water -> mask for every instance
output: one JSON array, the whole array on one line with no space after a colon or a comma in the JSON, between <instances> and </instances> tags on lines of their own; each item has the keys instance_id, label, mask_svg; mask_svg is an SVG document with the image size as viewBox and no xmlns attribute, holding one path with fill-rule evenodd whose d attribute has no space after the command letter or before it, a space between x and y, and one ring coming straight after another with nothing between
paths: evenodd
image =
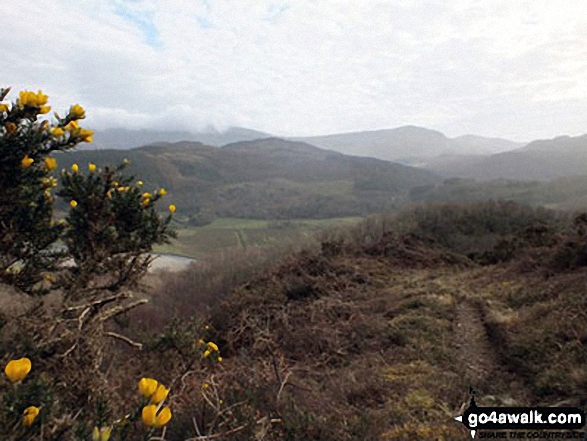
<instances>
[{"instance_id":1,"label":"water","mask_svg":"<svg viewBox=\"0 0 587 441\"><path fill-rule=\"evenodd\" d=\"M156 270L163 269L170 271L180 271L188 267L190 263L197 262L197 260L188 257L171 254L163 253L153 253L156 258L151 265L150 270L151 272Z\"/></svg>"}]
</instances>

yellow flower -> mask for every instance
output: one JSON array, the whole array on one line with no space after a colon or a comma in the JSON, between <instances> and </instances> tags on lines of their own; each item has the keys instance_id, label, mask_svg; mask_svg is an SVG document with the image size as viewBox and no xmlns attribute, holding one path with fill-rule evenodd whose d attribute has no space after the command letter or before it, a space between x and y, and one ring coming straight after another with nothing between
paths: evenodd
<instances>
[{"instance_id":1,"label":"yellow flower","mask_svg":"<svg viewBox=\"0 0 587 441\"><path fill-rule=\"evenodd\" d=\"M46 157L44 161L45 163L46 168L50 171L51 171L57 168L57 160L51 157Z\"/></svg>"},{"instance_id":2,"label":"yellow flower","mask_svg":"<svg viewBox=\"0 0 587 441\"><path fill-rule=\"evenodd\" d=\"M69 113L70 117L76 120L85 118L85 111L83 107L78 104L74 104L70 109Z\"/></svg>"},{"instance_id":3,"label":"yellow flower","mask_svg":"<svg viewBox=\"0 0 587 441\"><path fill-rule=\"evenodd\" d=\"M159 414L157 414L157 406L153 404L145 406L142 411L142 420L145 425L149 427L153 427L157 428L162 427L168 423L172 416L170 408L166 406L160 410Z\"/></svg>"},{"instance_id":4,"label":"yellow flower","mask_svg":"<svg viewBox=\"0 0 587 441\"><path fill-rule=\"evenodd\" d=\"M63 129L59 127L55 127L50 130L51 137L52 135L54 138L58 138L64 135L64 133L65 133Z\"/></svg>"},{"instance_id":5,"label":"yellow flower","mask_svg":"<svg viewBox=\"0 0 587 441\"><path fill-rule=\"evenodd\" d=\"M78 165L74 163L71 167L71 168L74 173L78 173L79 169Z\"/></svg>"},{"instance_id":6,"label":"yellow flower","mask_svg":"<svg viewBox=\"0 0 587 441\"><path fill-rule=\"evenodd\" d=\"M208 348L204 353L203 355L205 359L207 357L211 354L211 352Z\"/></svg>"},{"instance_id":7,"label":"yellow flower","mask_svg":"<svg viewBox=\"0 0 587 441\"><path fill-rule=\"evenodd\" d=\"M167 193L167 192L163 187L159 192L159 193L161 196L165 196Z\"/></svg>"},{"instance_id":8,"label":"yellow flower","mask_svg":"<svg viewBox=\"0 0 587 441\"><path fill-rule=\"evenodd\" d=\"M88 166L89 171L91 172L95 172L96 168L96 165L91 163Z\"/></svg>"},{"instance_id":9,"label":"yellow flower","mask_svg":"<svg viewBox=\"0 0 587 441\"><path fill-rule=\"evenodd\" d=\"M121 186L117 188L118 192L123 192L125 191L125 187L123 186Z\"/></svg>"},{"instance_id":10,"label":"yellow flower","mask_svg":"<svg viewBox=\"0 0 587 441\"><path fill-rule=\"evenodd\" d=\"M22 108L25 106L34 107L38 107L36 108L42 107L46 105L48 100L48 96L44 94L39 90L37 94L31 91L21 91L19 95L19 100L17 101L20 108Z\"/></svg>"},{"instance_id":11,"label":"yellow flower","mask_svg":"<svg viewBox=\"0 0 587 441\"><path fill-rule=\"evenodd\" d=\"M6 365L5 369L5 373L9 379L13 383L22 381L26 377L30 371L32 366L30 359L25 357L17 360L12 360Z\"/></svg>"},{"instance_id":12,"label":"yellow flower","mask_svg":"<svg viewBox=\"0 0 587 441\"><path fill-rule=\"evenodd\" d=\"M9 106L8 104L0 103L0 112L8 112L9 110Z\"/></svg>"},{"instance_id":13,"label":"yellow flower","mask_svg":"<svg viewBox=\"0 0 587 441\"><path fill-rule=\"evenodd\" d=\"M33 159L28 156L28 154L22 159L21 163L21 167L23 168L27 168L31 166L34 161Z\"/></svg>"},{"instance_id":14,"label":"yellow flower","mask_svg":"<svg viewBox=\"0 0 587 441\"><path fill-rule=\"evenodd\" d=\"M139 187L143 185L143 181L138 181L137 184L138 188Z\"/></svg>"},{"instance_id":15,"label":"yellow flower","mask_svg":"<svg viewBox=\"0 0 587 441\"><path fill-rule=\"evenodd\" d=\"M71 133L74 132L80 128L76 121L70 121L65 127L65 129Z\"/></svg>"},{"instance_id":16,"label":"yellow flower","mask_svg":"<svg viewBox=\"0 0 587 441\"><path fill-rule=\"evenodd\" d=\"M41 114L45 114L48 113L51 109L51 107L49 106L41 106L39 110L40 115Z\"/></svg>"},{"instance_id":17,"label":"yellow flower","mask_svg":"<svg viewBox=\"0 0 587 441\"><path fill-rule=\"evenodd\" d=\"M208 389L209 388L209 384L205 382L205 384L204 382L202 386L204 389Z\"/></svg>"},{"instance_id":18,"label":"yellow flower","mask_svg":"<svg viewBox=\"0 0 587 441\"><path fill-rule=\"evenodd\" d=\"M219 351L219 349L217 345L213 342L208 342L208 344L207 344L209 348L211 348L216 351Z\"/></svg>"},{"instance_id":19,"label":"yellow flower","mask_svg":"<svg viewBox=\"0 0 587 441\"><path fill-rule=\"evenodd\" d=\"M109 189L106 194L106 195L109 199L112 198L112 193L113 189Z\"/></svg>"},{"instance_id":20,"label":"yellow flower","mask_svg":"<svg viewBox=\"0 0 587 441\"><path fill-rule=\"evenodd\" d=\"M152 196L150 193L146 192L142 194L142 198L141 205L144 207L148 206L150 202Z\"/></svg>"},{"instance_id":21,"label":"yellow flower","mask_svg":"<svg viewBox=\"0 0 587 441\"><path fill-rule=\"evenodd\" d=\"M158 383L155 379L149 378L142 378L139 382L138 386L140 392L145 398L149 398L154 394L157 389Z\"/></svg>"},{"instance_id":22,"label":"yellow flower","mask_svg":"<svg viewBox=\"0 0 587 441\"><path fill-rule=\"evenodd\" d=\"M92 130L82 129L80 129L79 136L82 137L83 141L86 142L93 142L93 137L92 137L94 133Z\"/></svg>"},{"instance_id":23,"label":"yellow flower","mask_svg":"<svg viewBox=\"0 0 587 441\"><path fill-rule=\"evenodd\" d=\"M77 201L73 200L70 202L70 206L73 208L77 207L78 204Z\"/></svg>"},{"instance_id":24,"label":"yellow flower","mask_svg":"<svg viewBox=\"0 0 587 441\"><path fill-rule=\"evenodd\" d=\"M111 435L112 429L111 425L107 427L103 427L99 429L97 428L99 427L94 427L92 435L92 441L108 441Z\"/></svg>"},{"instance_id":25,"label":"yellow flower","mask_svg":"<svg viewBox=\"0 0 587 441\"><path fill-rule=\"evenodd\" d=\"M169 205L169 210L172 214L173 213L176 211L176 206L174 204L170 204L172 205Z\"/></svg>"},{"instance_id":26,"label":"yellow flower","mask_svg":"<svg viewBox=\"0 0 587 441\"><path fill-rule=\"evenodd\" d=\"M202 339L201 338L198 342L198 344L202 346L203 345L205 344L205 341Z\"/></svg>"},{"instance_id":27,"label":"yellow flower","mask_svg":"<svg viewBox=\"0 0 587 441\"><path fill-rule=\"evenodd\" d=\"M222 357L218 357L218 362L222 362L223 360L223 358Z\"/></svg>"},{"instance_id":28,"label":"yellow flower","mask_svg":"<svg viewBox=\"0 0 587 441\"><path fill-rule=\"evenodd\" d=\"M29 406L24 410L23 415L23 425L26 426L31 426L38 415L40 410L38 407L33 406Z\"/></svg>"},{"instance_id":29,"label":"yellow flower","mask_svg":"<svg viewBox=\"0 0 587 441\"><path fill-rule=\"evenodd\" d=\"M161 384L159 384L155 392L152 396L151 399L151 403L158 404L165 400L169 393L169 389L165 388L165 386Z\"/></svg>"},{"instance_id":30,"label":"yellow flower","mask_svg":"<svg viewBox=\"0 0 587 441\"><path fill-rule=\"evenodd\" d=\"M130 160L128 158L124 158L123 163L124 165L128 165L130 164Z\"/></svg>"}]
</instances>

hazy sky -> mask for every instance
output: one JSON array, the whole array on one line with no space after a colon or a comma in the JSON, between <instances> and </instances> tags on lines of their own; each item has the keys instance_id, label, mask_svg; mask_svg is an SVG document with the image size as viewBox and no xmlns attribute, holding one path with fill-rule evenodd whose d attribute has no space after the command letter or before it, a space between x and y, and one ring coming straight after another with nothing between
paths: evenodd
<instances>
[{"instance_id":1,"label":"hazy sky","mask_svg":"<svg viewBox=\"0 0 587 441\"><path fill-rule=\"evenodd\" d=\"M451 136L472 133L521 140L587 133L587 2L582 0L458 0L451 1L301 0L0 0L2 27L0 34L0 84L45 91L57 111L78 102L87 108L89 118L85 125L95 129L114 126L195 129L211 124L220 127L238 125L283 135L308 135L394 127L410 124L437 129Z\"/></svg>"}]
</instances>

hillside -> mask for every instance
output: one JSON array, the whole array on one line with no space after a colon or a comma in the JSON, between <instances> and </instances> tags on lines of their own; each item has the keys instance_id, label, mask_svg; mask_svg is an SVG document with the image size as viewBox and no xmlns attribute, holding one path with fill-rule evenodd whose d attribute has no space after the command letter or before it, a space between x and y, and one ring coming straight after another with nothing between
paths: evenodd
<instances>
[{"instance_id":1,"label":"hillside","mask_svg":"<svg viewBox=\"0 0 587 441\"><path fill-rule=\"evenodd\" d=\"M153 143L164 142L178 142L182 141L199 142L213 146L221 146L230 143L241 141L270 137L271 135L259 131L238 127L230 127L223 131L220 131L212 128L205 130L192 132L186 131L142 130L136 130L121 128L100 130L96 132L94 143L85 149L92 149L96 148L105 149L119 149L126 150L142 146Z\"/></svg>"},{"instance_id":2,"label":"hillside","mask_svg":"<svg viewBox=\"0 0 587 441\"><path fill-rule=\"evenodd\" d=\"M584 224L545 210L536 210L510 203L422 207L393 218L372 218L343 235L334 235L323 241L319 250L299 253L235 286L220 304L217 296L209 328L203 339L217 341L224 359L222 369L215 372L210 395L223 400L221 408L232 409L212 420L203 411L194 416L198 425L228 440L254 439L275 440L466 440L471 435L452 419L468 406L470 387L475 389L478 404L484 406L584 406L587 392L587 332L583 288L587 280ZM208 293L192 286L200 271L195 267L173 280L166 278L165 288L155 295L155 307L168 309L183 298L183 315L199 310L201 299L211 301ZM187 409L209 408L202 397L186 388L181 397ZM183 440L193 435L189 411L184 424ZM181 351L170 345L165 360L176 358ZM172 368L171 361L160 369Z\"/></svg>"},{"instance_id":3,"label":"hillside","mask_svg":"<svg viewBox=\"0 0 587 441\"><path fill-rule=\"evenodd\" d=\"M277 218L318 218L362 215L394 209L404 200L409 190L414 187L438 182L438 178L430 172L375 159L348 156L301 143L271 138L263 140L235 143L219 148L191 142L161 143L127 151L115 150L98 150L73 152L56 156L61 167L68 167L75 162L82 165L91 162L101 165L120 163L125 157L132 161L128 171L146 182L146 190L162 186L169 191L168 200L179 206L178 215L197 223L203 218L220 217Z\"/></svg>"},{"instance_id":4,"label":"hillside","mask_svg":"<svg viewBox=\"0 0 587 441\"><path fill-rule=\"evenodd\" d=\"M531 180L543 181L570 176L587 174L587 135L573 137L559 137L549 140L534 141L522 148L485 157L452 158L452 160L434 159L420 165L445 177L453 177L472 178L481 180L506 179Z\"/></svg>"},{"instance_id":5,"label":"hillside","mask_svg":"<svg viewBox=\"0 0 587 441\"><path fill-rule=\"evenodd\" d=\"M392 129L346 133L321 136L291 138L325 148L335 150L346 154L371 157L411 164L418 164L426 159L448 154L455 155L481 155L516 149L522 145L504 139L496 138L488 138L471 135L466 135L452 139L437 131L415 126L405 126Z\"/></svg>"}]
</instances>

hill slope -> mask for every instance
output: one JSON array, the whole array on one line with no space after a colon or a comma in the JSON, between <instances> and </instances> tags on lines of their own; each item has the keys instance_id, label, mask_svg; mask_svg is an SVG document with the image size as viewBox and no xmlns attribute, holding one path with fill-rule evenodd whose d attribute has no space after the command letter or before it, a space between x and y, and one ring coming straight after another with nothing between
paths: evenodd
<instances>
[{"instance_id":1,"label":"hill slope","mask_svg":"<svg viewBox=\"0 0 587 441\"><path fill-rule=\"evenodd\" d=\"M476 155L489 154L517 148L522 146L514 142L498 138L488 138L471 135L467 135L452 139L437 131L415 126L405 126L392 129L346 133L312 137L298 137L293 139L352 155L365 156L411 164L420 162L424 159L448 154L465 155Z\"/></svg>"},{"instance_id":2,"label":"hill slope","mask_svg":"<svg viewBox=\"0 0 587 441\"><path fill-rule=\"evenodd\" d=\"M94 144L85 149L101 148L102 149L120 149L125 150L142 146L153 143L166 142L178 142L183 141L200 142L208 145L219 146L235 142L269 137L270 135L266 133L254 130L238 127L231 127L223 131L212 129L197 132L179 131L135 130L121 128L101 130L96 132Z\"/></svg>"},{"instance_id":3,"label":"hill slope","mask_svg":"<svg viewBox=\"0 0 587 441\"><path fill-rule=\"evenodd\" d=\"M127 151L115 150L83 151L58 155L60 166L68 166L75 162L82 164L92 162L101 165L117 163L128 157L132 161L128 171L148 183L147 188L163 186L170 192L169 199L179 207L178 215L193 216L204 213L213 216L267 218L313 218L360 215L393 209L407 194L410 188L438 182L438 178L430 172L375 159L352 157L301 143L271 138L263 140L235 143L219 148L191 142L161 143Z\"/></svg>"},{"instance_id":4,"label":"hill slope","mask_svg":"<svg viewBox=\"0 0 587 441\"><path fill-rule=\"evenodd\" d=\"M587 279L584 265L585 235L568 233L553 214L510 204L492 204L424 208L386 224L375 222L361 226L348 240L324 242L320 251L300 255L235 289L215 312L211 326L226 361L217 389L231 397L229 405L242 406L243 413L227 424L239 428L242 432L227 439L249 439L258 428L245 423L264 414L279 415L278 423L266 425L267 439L350 440L377 439L419 440L470 439L470 434L452 419L467 407L470 387L475 389L479 406L518 406L581 405L587 393L586 350L587 332L582 287Z\"/></svg>"},{"instance_id":5,"label":"hill slope","mask_svg":"<svg viewBox=\"0 0 587 441\"><path fill-rule=\"evenodd\" d=\"M444 176L470 178L485 180L490 180L503 178L508 179L533 180L549 180L562 177L587 174L587 135L573 137L559 137L549 140L534 141L522 148L485 157L467 158L452 158L441 160L436 159L425 162L422 166Z\"/></svg>"}]
</instances>

